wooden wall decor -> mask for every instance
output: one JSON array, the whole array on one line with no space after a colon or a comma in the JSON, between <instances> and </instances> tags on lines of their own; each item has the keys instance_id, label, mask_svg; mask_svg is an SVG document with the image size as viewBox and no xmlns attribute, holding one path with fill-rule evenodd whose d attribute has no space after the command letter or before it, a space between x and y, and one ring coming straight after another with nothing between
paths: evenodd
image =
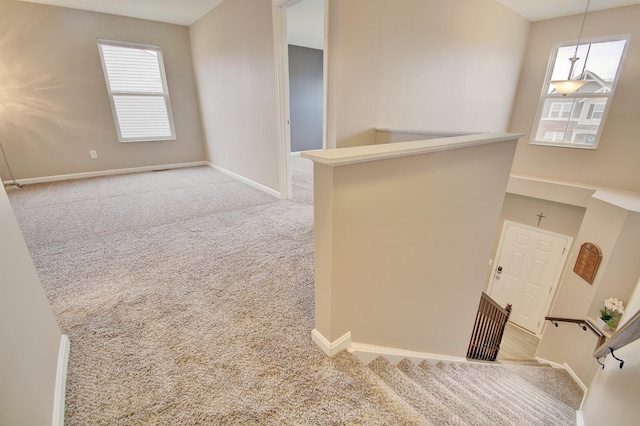
<instances>
[{"instance_id":1,"label":"wooden wall decor","mask_svg":"<svg viewBox=\"0 0 640 426\"><path fill-rule=\"evenodd\" d=\"M593 284L598 268L602 258L602 253L598 246L592 243L587 242L582 245L574 267L574 272L590 284Z\"/></svg>"}]
</instances>

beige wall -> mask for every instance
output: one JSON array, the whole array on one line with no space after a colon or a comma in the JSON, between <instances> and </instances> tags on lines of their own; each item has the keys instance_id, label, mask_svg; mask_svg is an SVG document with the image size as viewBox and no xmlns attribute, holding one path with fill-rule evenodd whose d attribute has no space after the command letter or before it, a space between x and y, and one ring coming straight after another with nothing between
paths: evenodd
<instances>
[{"instance_id":1,"label":"beige wall","mask_svg":"<svg viewBox=\"0 0 640 426\"><path fill-rule=\"evenodd\" d=\"M559 288L556 298L550 312L551 316L583 319L589 317L594 321L605 297L616 297L627 302L630 298L640 273L640 267L636 255L640 250L640 214L612 203L592 198L588 205L572 251L567 262L568 266ZM597 338L570 324L562 324L557 328L547 324L536 355L542 358L562 364L566 362L588 387L596 373L598 366L592 356ZM573 272L580 245L586 242L596 243L602 251L602 260L593 284L590 284Z\"/></svg>"},{"instance_id":2,"label":"beige wall","mask_svg":"<svg viewBox=\"0 0 640 426\"><path fill-rule=\"evenodd\" d=\"M48 425L52 423L56 370L61 333L54 318L3 186L0 190L0 272L0 350L0 425Z\"/></svg>"},{"instance_id":3,"label":"beige wall","mask_svg":"<svg viewBox=\"0 0 640 426\"><path fill-rule=\"evenodd\" d=\"M205 138L207 159L214 164L274 190L279 190L278 155L276 111L276 84L271 0L226 0L189 28Z\"/></svg>"},{"instance_id":4,"label":"beige wall","mask_svg":"<svg viewBox=\"0 0 640 426\"><path fill-rule=\"evenodd\" d=\"M617 362L610 357L606 358L606 368L598 372L594 381L591 385L585 399L582 409L586 426L593 426L606 424L615 425L630 425L638 423L638 416L637 397L640 392L640 340L616 351L616 356L626 360L622 371ZM627 309L623 320L632 317L640 308L640 281L638 281L635 292L626 305Z\"/></svg>"},{"instance_id":5,"label":"beige wall","mask_svg":"<svg viewBox=\"0 0 640 426\"><path fill-rule=\"evenodd\" d=\"M329 44L330 90L329 109L331 115L328 146L333 146L331 139L335 130L336 147L363 145L375 143L374 127L460 131L506 131L529 26L527 21L493 0L454 1L424 0L332 0L331 5L330 37Z\"/></svg>"},{"instance_id":6,"label":"beige wall","mask_svg":"<svg viewBox=\"0 0 640 426\"><path fill-rule=\"evenodd\" d=\"M597 150L588 150L528 145L549 57L553 44L558 41L575 40L581 24L582 16L574 16L532 23L509 131L528 134L519 141L512 172L527 175L571 181L600 186L640 191L640 168L637 163L640 156L638 106L640 95L640 44L637 40L640 36L640 5L602 11L590 12L586 22L583 38L628 33L632 35L618 85Z\"/></svg>"},{"instance_id":7,"label":"beige wall","mask_svg":"<svg viewBox=\"0 0 640 426\"><path fill-rule=\"evenodd\" d=\"M332 167L315 163L315 233L316 329L331 343L350 331L353 342L461 357L465 356L484 282L484 273L507 182L515 142L499 142L478 146ZM363 150L358 148L351 148L357 158ZM392 144L399 149L409 142ZM377 145L385 150L390 145ZM330 159L333 152L324 153Z\"/></svg>"},{"instance_id":8,"label":"beige wall","mask_svg":"<svg viewBox=\"0 0 640 426\"><path fill-rule=\"evenodd\" d=\"M205 160L201 131L187 27L10 0L0 0L0 135L16 179ZM104 38L160 45L163 53L177 136L175 141L119 143L114 122L95 38ZM90 149L98 150L99 159L90 159ZM3 179L10 179L3 163L0 169Z\"/></svg>"}]
</instances>

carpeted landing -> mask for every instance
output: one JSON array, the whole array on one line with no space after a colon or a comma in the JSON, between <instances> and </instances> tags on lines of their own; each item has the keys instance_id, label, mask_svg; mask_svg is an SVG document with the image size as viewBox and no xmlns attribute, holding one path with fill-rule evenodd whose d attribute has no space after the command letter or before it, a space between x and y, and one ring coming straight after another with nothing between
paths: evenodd
<instances>
[{"instance_id":1,"label":"carpeted landing","mask_svg":"<svg viewBox=\"0 0 640 426\"><path fill-rule=\"evenodd\" d=\"M313 324L313 207L308 204L278 200L207 167L32 185L10 192L10 198L57 321L71 342L67 387L65 425L234 425L257 424L311 425L342 424L374 425L463 424L572 424L573 410L506 367L401 364L397 369L378 359L368 368L347 352L329 360L309 339Z\"/></svg>"}]
</instances>

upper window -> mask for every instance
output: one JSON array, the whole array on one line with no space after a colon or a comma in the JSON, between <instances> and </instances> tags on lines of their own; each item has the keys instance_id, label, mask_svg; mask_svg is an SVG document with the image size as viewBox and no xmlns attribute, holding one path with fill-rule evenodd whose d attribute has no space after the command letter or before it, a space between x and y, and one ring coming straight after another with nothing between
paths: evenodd
<instances>
[{"instance_id":1,"label":"upper window","mask_svg":"<svg viewBox=\"0 0 640 426\"><path fill-rule=\"evenodd\" d=\"M169 95L166 81L161 49L157 46L135 44L99 39L98 45L118 135L120 142L130 142L164 140L171 140L176 139L170 105Z\"/></svg>"},{"instance_id":2,"label":"upper window","mask_svg":"<svg viewBox=\"0 0 640 426\"><path fill-rule=\"evenodd\" d=\"M629 38L628 35L587 40L580 43L577 52L578 60L575 65L571 79L587 79L587 83L574 93L564 96L556 92L550 81L567 79L571 64L570 60L576 49L575 42L560 43L555 46L551 56L538 108L537 117L532 134L531 143L533 144L596 149L599 140L610 103L613 96Z\"/></svg>"}]
</instances>

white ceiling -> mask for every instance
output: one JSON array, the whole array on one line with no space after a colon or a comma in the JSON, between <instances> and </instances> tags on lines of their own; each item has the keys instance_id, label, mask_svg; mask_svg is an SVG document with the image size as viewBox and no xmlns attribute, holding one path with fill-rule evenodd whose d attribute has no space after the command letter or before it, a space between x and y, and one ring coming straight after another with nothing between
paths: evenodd
<instances>
[{"instance_id":1,"label":"white ceiling","mask_svg":"<svg viewBox=\"0 0 640 426\"><path fill-rule=\"evenodd\" d=\"M224 0L20 0L24 1L98 12L182 25L189 26Z\"/></svg>"},{"instance_id":2,"label":"white ceiling","mask_svg":"<svg viewBox=\"0 0 640 426\"><path fill-rule=\"evenodd\" d=\"M113 14L189 26L224 0L20 0L32 2ZM535 21L570 15L583 13L586 6L586 0L496 0L531 21ZM640 0L591 0L590 11L640 4Z\"/></svg>"},{"instance_id":3,"label":"white ceiling","mask_svg":"<svg viewBox=\"0 0 640 426\"><path fill-rule=\"evenodd\" d=\"M287 20L288 42L290 44L316 49L323 50L324 46L324 0L303 0L287 8Z\"/></svg>"},{"instance_id":4,"label":"white ceiling","mask_svg":"<svg viewBox=\"0 0 640 426\"><path fill-rule=\"evenodd\" d=\"M584 13L587 4L587 0L496 0L500 3L532 22L537 21L571 15ZM631 5L640 4L640 0L591 0L589 7L589 11L601 10Z\"/></svg>"}]
</instances>

